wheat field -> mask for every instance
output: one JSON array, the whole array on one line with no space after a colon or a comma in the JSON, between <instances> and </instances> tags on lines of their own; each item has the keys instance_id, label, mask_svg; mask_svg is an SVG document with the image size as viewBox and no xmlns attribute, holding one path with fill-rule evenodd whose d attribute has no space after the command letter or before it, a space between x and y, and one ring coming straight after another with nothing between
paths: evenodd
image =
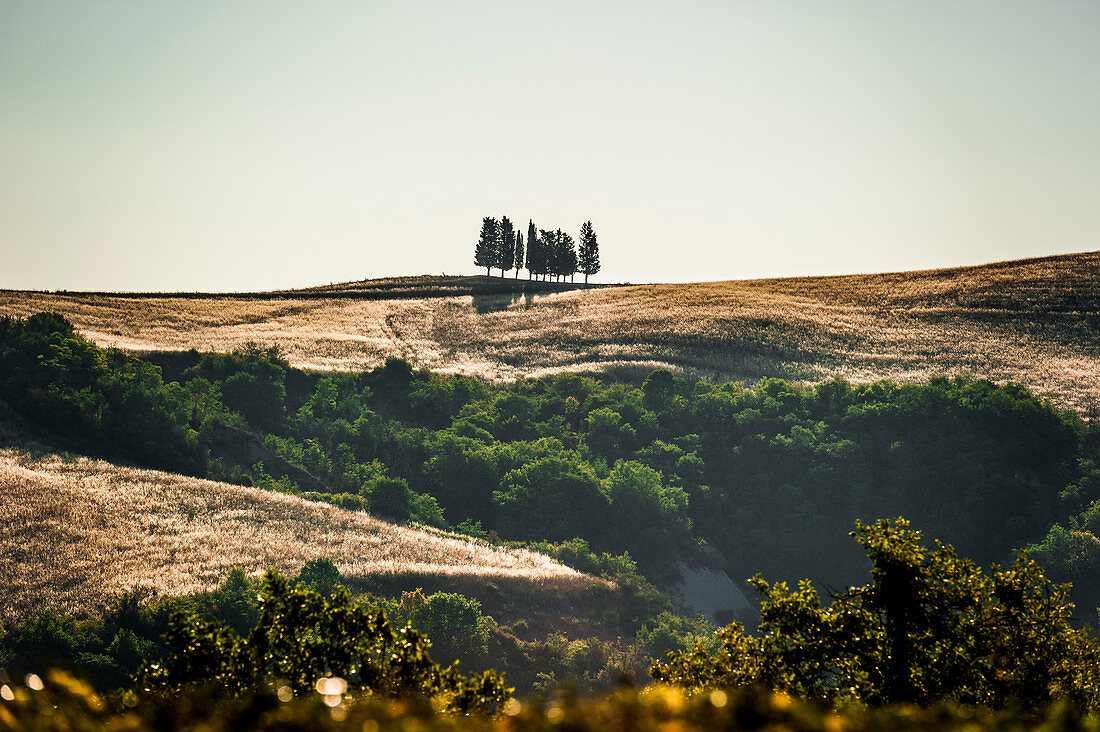
<instances>
[{"instance_id":1,"label":"wheat field","mask_svg":"<svg viewBox=\"0 0 1100 732\"><path fill-rule=\"evenodd\" d=\"M46 309L61 312L96 343L131 350L230 350L250 341L278 345L293 365L317 369L355 370L373 367L391 355L407 358L418 366L503 381L564 371L617 370L625 374L667 365L709 379L752 381L768 375L809 382L839 376L858 382L887 378L902 381L922 380L934 375L968 373L1000 381L1017 381L1080 411L1096 410L1100 395L1100 251L963 268L887 274L627 286L523 296L499 295L366 299L349 295L318 298L315 290L264 297L134 297L61 293L0 292L0 314L26 315ZM355 283L335 289L354 292Z\"/></svg>"},{"instance_id":2,"label":"wheat field","mask_svg":"<svg viewBox=\"0 0 1100 732\"><path fill-rule=\"evenodd\" d=\"M553 592L589 586L595 580L531 551L503 548L440 531L396 526L363 514L276 493L149 470L120 467L103 461L34 449L0 447L0 587L4 588L0 619L19 619L37 608L48 607L82 613L97 613L109 594L149 586L161 595L177 595L213 589L232 567L241 566L253 574L272 567L294 576L310 558L330 558L348 580L376 575L438 575L520 579Z\"/></svg>"}]
</instances>

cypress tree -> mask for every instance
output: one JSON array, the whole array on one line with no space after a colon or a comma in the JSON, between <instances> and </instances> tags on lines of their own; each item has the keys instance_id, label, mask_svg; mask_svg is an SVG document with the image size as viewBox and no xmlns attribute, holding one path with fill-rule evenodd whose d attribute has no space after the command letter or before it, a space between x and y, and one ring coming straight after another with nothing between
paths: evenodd
<instances>
[{"instance_id":1,"label":"cypress tree","mask_svg":"<svg viewBox=\"0 0 1100 732\"><path fill-rule=\"evenodd\" d=\"M491 275L491 268L498 266L500 230L498 222L492 217L484 217L480 235L475 250L474 262L476 266L487 268L487 278Z\"/></svg>"},{"instance_id":2,"label":"cypress tree","mask_svg":"<svg viewBox=\"0 0 1100 732\"><path fill-rule=\"evenodd\" d=\"M557 281L561 281L565 275L567 255L565 249L565 243L563 231L558 228L554 234L552 253L552 273L557 279Z\"/></svg>"},{"instance_id":3,"label":"cypress tree","mask_svg":"<svg viewBox=\"0 0 1100 732\"><path fill-rule=\"evenodd\" d=\"M560 256L560 261L559 265L562 278L569 275L571 282L577 269L578 257L573 238L567 233L562 232L559 240Z\"/></svg>"},{"instance_id":4,"label":"cypress tree","mask_svg":"<svg viewBox=\"0 0 1100 732\"><path fill-rule=\"evenodd\" d=\"M538 259L539 273L543 275L545 280L554 273L553 267L554 257L556 249L556 240L555 233L552 231L539 229L539 255Z\"/></svg>"},{"instance_id":5,"label":"cypress tree","mask_svg":"<svg viewBox=\"0 0 1100 732\"><path fill-rule=\"evenodd\" d=\"M535 275L535 270L533 265L537 263L538 235L537 230L531 219L529 222L527 241L527 255L526 264L529 274L529 280Z\"/></svg>"},{"instance_id":6,"label":"cypress tree","mask_svg":"<svg viewBox=\"0 0 1100 732\"><path fill-rule=\"evenodd\" d=\"M504 278L506 271L513 268L515 252L514 247L514 233L513 224L507 216L503 216L500 223L499 254L496 265L501 269L501 277Z\"/></svg>"},{"instance_id":7,"label":"cypress tree","mask_svg":"<svg viewBox=\"0 0 1100 732\"><path fill-rule=\"evenodd\" d=\"M517 231L515 235L515 252L514 256L515 270L515 279L518 279L519 270L524 266L524 240L521 232Z\"/></svg>"},{"instance_id":8,"label":"cypress tree","mask_svg":"<svg viewBox=\"0 0 1100 732\"><path fill-rule=\"evenodd\" d=\"M585 276L585 282L587 285L589 275L596 274L600 269L600 263L597 237L590 221L586 221L581 227L580 236L580 244L578 256L579 269Z\"/></svg>"}]
</instances>

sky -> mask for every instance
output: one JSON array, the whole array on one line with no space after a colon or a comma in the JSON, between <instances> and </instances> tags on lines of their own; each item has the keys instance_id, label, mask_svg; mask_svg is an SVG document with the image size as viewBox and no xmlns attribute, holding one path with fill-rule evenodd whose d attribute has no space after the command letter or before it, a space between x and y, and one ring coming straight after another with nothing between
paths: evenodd
<instances>
[{"instance_id":1,"label":"sky","mask_svg":"<svg viewBox=\"0 0 1100 732\"><path fill-rule=\"evenodd\" d=\"M625 2L205 2L0 0L0 287L45 290L242 291L304 286L399 274L474 273L473 252L482 217L506 215L518 223L573 232L590 219L598 233L605 282L691 281L929 268L1100 249L1100 4L1092 0L737 1Z\"/></svg>"}]
</instances>

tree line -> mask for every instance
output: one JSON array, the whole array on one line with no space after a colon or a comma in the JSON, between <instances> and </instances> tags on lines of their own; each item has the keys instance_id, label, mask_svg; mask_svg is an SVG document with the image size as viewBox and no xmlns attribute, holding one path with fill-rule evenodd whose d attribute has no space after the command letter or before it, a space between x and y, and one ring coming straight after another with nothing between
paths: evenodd
<instances>
[{"instance_id":1,"label":"tree line","mask_svg":"<svg viewBox=\"0 0 1100 732\"><path fill-rule=\"evenodd\" d=\"M533 221L529 221L526 239L506 215L499 220L493 217L484 217L474 256L474 265L486 268L486 275L490 277L492 269L499 268L503 278L506 272L514 269L516 279L524 266L529 271L529 279L536 278L561 280L568 276L571 282L577 273L584 274L586 284L589 276L596 274L601 268L597 236L590 221L586 221L580 228L579 243L569 234L560 229L552 230L537 229Z\"/></svg>"}]
</instances>

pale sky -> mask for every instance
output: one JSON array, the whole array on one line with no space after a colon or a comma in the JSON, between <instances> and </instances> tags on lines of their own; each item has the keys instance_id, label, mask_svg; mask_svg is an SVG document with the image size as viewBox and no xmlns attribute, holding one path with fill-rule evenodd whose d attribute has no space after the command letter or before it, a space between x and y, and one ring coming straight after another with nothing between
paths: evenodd
<instances>
[{"instance_id":1,"label":"pale sky","mask_svg":"<svg viewBox=\"0 0 1100 732\"><path fill-rule=\"evenodd\" d=\"M483 215L573 232L590 218L599 236L604 269L596 281L682 281L925 268L1100 249L1100 2L1043 0L665 2L198 2L0 1L0 288L233 291L302 286L396 274L477 272L472 254Z\"/></svg>"}]
</instances>

